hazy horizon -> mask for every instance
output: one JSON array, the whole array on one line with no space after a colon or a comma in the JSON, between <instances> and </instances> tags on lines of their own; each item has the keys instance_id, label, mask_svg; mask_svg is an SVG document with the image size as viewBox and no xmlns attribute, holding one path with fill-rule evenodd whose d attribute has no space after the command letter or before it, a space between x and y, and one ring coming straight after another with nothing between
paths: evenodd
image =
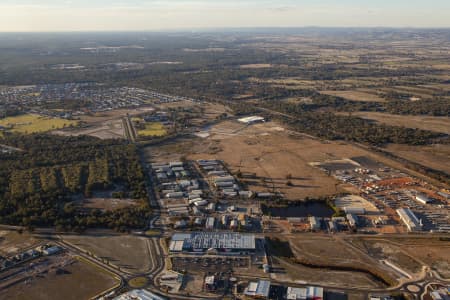
<instances>
[{"instance_id":1,"label":"hazy horizon","mask_svg":"<svg viewBox=\"0 0 450 300\"><path fill-rule=\"evenodd\" d=\"M421 1L410 1L400 0L394 1L380 0L376 2L367 0L316 1L310 0L282 0L278 1L262 0L232 0L228 1L182 0L161 1L157 0L134 0L130 1L112 0L89 0L67 1L45 0L40 1L22 0L3 0L0 6L0 32L68 32L113 31L174 31L255 28L275 28L334 27L343 28L347 27L419 28L450 28L450 2L441 0Z\"/></svg>"}]
</instances>

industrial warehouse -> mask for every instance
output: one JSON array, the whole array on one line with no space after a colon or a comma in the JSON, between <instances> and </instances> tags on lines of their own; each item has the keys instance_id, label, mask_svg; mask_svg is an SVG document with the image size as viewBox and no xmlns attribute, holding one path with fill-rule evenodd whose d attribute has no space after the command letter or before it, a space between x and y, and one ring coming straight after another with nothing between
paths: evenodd
<instances>
[{"instance_id":1,"label":"industrial warehouse","mask_svg":"<svg viewBox=\"0 0 450 300\"><path fill-rule=\"evenodd\" d=\"M407 227L409 231L421 231L422 229L422 224L421 222L409 208L402 208L397 210L397 213L401 219L405 224Z\"/></svg>"},{"instance_id":2,"label":"industrial warehouse","mask_svg":"<svg viewBox=\"0 0 450 300\"><path fill-rule=\"evenodd\" d=\"M254 234L245 234L229 232L195 232L191 233L175 233L172 237L169 248L170 252L176 252L195 253L213 251L235 254L249 254L255 252L256 248L256 240Z\"/></svg>"}]
</instances>

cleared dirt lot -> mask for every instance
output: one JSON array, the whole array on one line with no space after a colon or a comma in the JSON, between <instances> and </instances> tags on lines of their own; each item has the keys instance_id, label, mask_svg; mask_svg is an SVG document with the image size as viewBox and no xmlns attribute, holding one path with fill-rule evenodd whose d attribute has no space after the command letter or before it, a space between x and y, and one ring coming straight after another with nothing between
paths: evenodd
<instances>
[{"instance_id":1,"label":"cleared dirt lot","mask_svg":"<svg viewBox=\"0 0 450 300\"><path fill-rule=\"evenodd\" d=\"M366 119L374 120L378 122L393 126L401 126L413 128L416 128L449 134L450 134L450 118L444 117L417 116L406 116L389 114L385 113L371 112L354 112L353 115Z\"/></svg>"},{"instance_id":2,"label":"cleared dirt lot","mask_svg":"<svg viewBox=\"0 0 450 300\"><path fill-rule=\"evenodd\" d=\"M74 202L79 206L83 208L88 210L97 209L105 211L110 211L127 207L134 206L138 205L138 202L132 199L125 199L105 198L91 198L87 199L81 200Z\"/></svg>"},{"instance_id":3,"label":"cleared dirt lot","mask_svg":"<svg viewBox=\"0 0 450 300\"><path fill-rule=\"evenodd\" d=\"M126 116L127 114L132 115L136 115L141 114L146 112L150 112L154 110L152 107L139 107L141 108L129 109L120 109L104 112L100 112L95 114L89 115L84 115L80 117L80 121L88 123L97 123L120 118Z\"/></svg>"},{"instance_id":4,"label":"cleared dirt lot","mask_svg":"<svg viewBox=\"0 0 450 300\"><path fill-rule=\"evenodd\" d=\"M225 121L207 129L207 138L188 138L171 141L161 145L147 147L145 152L148 161L159 162L165 162L182 158L194 160L201 159L219 159L224 161L231 172L236 173L240 170L242 174L241 181L254 191L277 191L283 194L287 199L298 200L307 197L316 197L334 194L343 190L344 186L321 170L310 165L311 162L320 162L357 156L372 156L364 150L342 142L332 142L324 141L288 131L275 122L269 122L247 126L236 121Z\"/></svg>"},{"instance_id":5,"label":"cleared dirt lot","mask_svg":"<svg viewBox=\"0 0 450 300\"><path fill-rule=\"evenodd\" d=\"M254 69L267 68L271 68L272 66L272 64L247 64L245 65L240 65L240 68L243 69Z\"/></svg>"},{"instance_id":6,"label":"cleared dirt lot","mask_svg":"<svg viewBox=\"0 0 450 300\"><path fill-rule=\"evenodd\" d=\"M75 260L75 262L56 271L48 272L41 276L37 276L32 279L16 284L4 290L0 291L0 299L15 299L19 300L28 299L64 299L68 300L89 299L119 283L112 275L101 269L86 262L79 260Z\"/></svg>"},{"instance_id":7,"label":"cleared dirt lot","mask_svg":"<svg viewBox=\"0 0 450 300\"><path fill-rule=\"evenodd\" d=\"M273 272L270 276L274 279L283 280L296 280L305 281L312 284L324 284L339 287L343 287L348 286L364 288L377 288L384 287L384 284L376 279L368 273L360 271L355 271L339 270L331 268L315 268L303 265L299 262L295 263L289 258L284 257L286 254L276 252L271 251L273 263ZM314 264L333 266L359 266L362 264L366 264L371 260L366 255L348 246L347 244L329 237L322 237L310 235L302 235L301 238L292 236L288 240L293 257L301 261L307 261ZM282 250L285 251L285 245Z\"/></svg>"},{"instance_id":8,"label":"cleared dirt lot","mask_svg":"<svg viewBox=\"0 0 450 300\"><path fill-rule=\"evenodd\" d=\"M308 236L301 239L293 238L289 240L292 249L296 257L302 256L314 260L320 260L324 262L332 262L340 264L354 264L356 265L367 259L367 256L362 254L349 246L338 239L323 237Z\"/></svg>"},{"instance_id":9,"label":"cleared dirt lot","mask_svg":"<svg viewBox=\"0 0 450 300\"><path fill-rule=\"evenodd\" d=\"M416 259L428 265L438 272L444 278L450 279L450 241L447 237L443 239L437 238L408 238L406 237L393 240L391 242L396 244L403 249L410 255Z\"/></svg>"},{"instance_id":10,"label":"cleared dirt lot","mask_svg":"<svg viewBox=\"0 0 450 300\"><path fill-rule=\"evenodd\" d=\"M321 284L338 287L345 287L374 288L380 288L381 286L372 280L369 275L363 273L359 273L340 271L334 271L326 269L321 270L309 268L298 264L293 264L286 261L275 259L277 266L283 267L286 271L286 273L277 273L271 274L271 278L282 281L288 280L291 281L302 281L307 282L312 285L321 285Z\"/></svg>"},{"instance_id":11,"label":"cleared dirt lot","mask_svg":"<svg viewBox=\"0 0 450 300\"><path fill-rule=\"evenodd\" d=\"M421 237L417 238L404 236L405 237L385 238L386 239L372 238L355 239L351 242L365 251L371 252L372 255L376 257L383 256L387 257L400 267L410 272L417 272L422 265L427 265L437 272L444 278L450 279L450 242L448 238L440 239L442 238Z\"/></svg>"},{"instance_id":12,"label":"cleared dirt lot","mask_svg":"<svg viewBox=\"0 0 450 300\"><path fill-rule=\"evenodd\" d=\"M313 162L321 162L359 156L365 156L395 168L405 170L401 164L361 148L342 142L335 142L325 141L290 131L275 122L268 122L247 126L236 121L225 121L202 130L203 138L189 137L173 140L154 146L148 146L145 150L147 160L154 162L164 162L183 159L218 159L223 160L232 173L236 174L240 170L242 174L241 181L253 191L274 191L282 193L287 199L298 200L307 197L315 197L335 194L337 192L349 192L352 188L340 183L322 171L309 164ZM450 169L450 165L444 163L449 161L450 146L429 146L440 155L433 154L426 157L438 169ZM411 155L418 156L417 150L411 150ZM408 151L417 147L410 148L406 145ZM421 151L427 148L420 147Z\"/></svg>"},{"instance_id":13,"label":"cleared dirt lot","mask_svg":"<svg viewBox=\"0 0 450 300\"><path fill-rule=\"evenodd\" d=\"M110 261L110 263L120 267L125 270L136 273L140 273L148 271L152 266L151 259L151 255L148 244L147 238L140 237L121 235L115 236L64 236L64 240L65 240L82 249L89 251L99 257Z\"/></svg>"},{"instance_id":14,"label":"cleared dirt lot","mask_svg":"<svg viewBox=\"0 0 450 300\"><path fill-rule=\"evenodd\" d=\"M87 135L100 138L101 139L115 139L119 138L122 139L126 138L122 118L128 115L133 116L153 111L155 109L149 106L139 107L141 108L129 109L121 109L93 114L80 116L80 121L84 123L84 128L76 128L52 131L53 134L68 136L72 136Z\"/></svg>"},{"instance_id":15,"label":"cleared dirt lot","mask_svg":"<svg viewBox=\"0 0 450 300\"><path fill-rule=\"evenodd\" d=\"M411 146L405 145L392 144L388 145L386 150L395 154L400 157L403 157L409 160L417 162L425 166L428 166L434 169L439 170L446 172L450 174L450 145L442 145L420 146Z\"/></svg>"},{"instance_id":16,"label":"cleared dirt lot","mask_svg":"<svg viewBox=\"0 0 450 300\"><path fill-rule=\"evenodd\" d=\"M271 122L246 126L233 121L227 121L214 126L210 131L211 136L201 142L208 145L203 152L187 155L191 159L201 159L214 158L223 160L233 173L240 170L243 175L242 181L255 191L277 191L294 200L336 193L338 189L336 181L318 169L311 166L307 163L314 161L318 161L350 155L361 155L362 151L345 144L324 142L288 132L278 124ZM216 149L216 154L208 151L212 146ZM287 186L289 180L291 184Z\"/></svg>"},{"instance_id":17,"label":"cleared dirt lot","mask_svg":"<svg viewBox=\"0 0 450 300\"><path fill-rule=\"evenodd\" d=\"M90 125L88 128L79 129L59 130L51 132L54 134L66 136L72 136L87 135L100 138L101 139L106 139L125 138L125 134L123 126L123 123L121 119L110 120L104 121Z\"/></svg>"},{"instance_id":18,"label":"cleared dirt lot","mask_svg":"<svg viewBox=\"0 0 450 300\"><path fill-rule=\"evenodd\" d=\"M364 240L361 240L359 245L361 249L371 256L379 260L386 260L394 264L410 274L415 274L419 273L422 269L422 264L411 256L406 252L397 244L391 243L387 240L368 239Z\"/></svg>"}]
</instances>

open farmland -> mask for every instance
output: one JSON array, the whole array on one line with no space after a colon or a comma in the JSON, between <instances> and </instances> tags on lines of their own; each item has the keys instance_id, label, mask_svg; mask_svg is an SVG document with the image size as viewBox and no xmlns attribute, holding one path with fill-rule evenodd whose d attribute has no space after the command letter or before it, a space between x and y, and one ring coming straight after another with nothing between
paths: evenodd
<instances>
[{"instance_id":1,"label":"open farmland","mask_svg":"<svg viewBox=\"0 0 450 300\"><path fill-rule=\"evenodd\" d=\"M147 272L152 266L149 240L147 238L123 235L101 236L89 236L65 236L64 239L77 247L90 252L99 257L108 261L112 264L130 272L137 273ZM133 256L129 254L133 252Z\"/></svg>"},{"instance_id":2,"label":"open farmland","mask_svg":"<svg viewBox=\"0 0 450 300\"><path fill-rule=\"evenodd\" d=\"M247 64L245 65L241 65L240 68L245 69L257 69L266 68L270 68L273 66L270 64Z\"/></svg>"},{"instance_id":3,"label":"open farmland","mask_svg":"<svg viewBox=\"0 0 450 300\"><path fill-rule=\"evenodd\" d=\"M34 114L26 114L28 115L23 115L5 118L0 120L0 126L7 128L7 131L30 134L33 133L44 132L66 127L79 125L77 121L68 120L64 119L47 117Z\"/></svg>"},{"instance_id":4,"label":"open farmland","mask_svg":"<svg viewBox=\"0 0 450 300\"><path fill-rule=\"evenodd\" d=\"M356 90L349 90L345 91L321 91L320 93L327 95L335 96L344 98L348 100L356 101L371 102L385 102L386 100L375 94L365 92Z\"/></svg>"},{"instance_id":5,"label":"open farmland","mask_svg":"<svg viewBox=\"0 0 450 300\"><path fill-rule=\"evenodd\" d=\"M374 120L381 123L394 126L400 126L420 129L450 134L450 118L446 117L417 116L403 115L395 115L386 113L372 112L356 112L352 115L360 117L365 119Z\"/></svg>"},{"instance_id":6,"label":"open farmland","mask_svg":"<svg viewBox=\"0 0 450 300\"><path fill-rule=\"evenodd\" d=\"M61 267L56 270L51 270L39 276L35 276L24 281L20 282L0 291L0 298L5 299L12 299L16 300L31 299L41 300L48 299L66 299L68 300L89 299L106 290L115 286L119 281L108 272L81 259L74 259L71 264Z\"/></svg>"},{"instance_id":7,"label":"open farmland","mask_svg":"<svg viewBox=\"0 0 450 300\"><path fill-rule=\"evenodd\" d=\"M387 151L394 153L396 155L432 168L438 170L446 172L450 174L450 145L443 145L417 146L400 145L396 144L391 144L387 146Z\"/></svg>"}]
</instances>

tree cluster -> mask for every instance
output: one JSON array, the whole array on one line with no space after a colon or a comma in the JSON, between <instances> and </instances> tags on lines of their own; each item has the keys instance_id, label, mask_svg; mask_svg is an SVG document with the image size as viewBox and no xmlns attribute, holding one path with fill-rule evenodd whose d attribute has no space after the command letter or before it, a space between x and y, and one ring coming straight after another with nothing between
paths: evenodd
<instances>
[{"instance_id":1,"label":"tree cluster","mask_svg":"<svg viewBox=\"0 0 450 300\"><path fill-rule=\"evenodd\" d=\"M130 145L118 140L102 140L86 136L78 137L61 137L45 135L15 135L7 134L2 143L24 150L16 151L0 156L0 223L28 226L52 226L56 225L67 228L108 227L119 229L140 227L144 224L149 211L144 173L139 162L135 145ZM81 210L72 205L75 195L90 197L94 191L110 189L117 185L123 188L123 196L137 200L141 205L112 212L90 211Z\"/></svg>"}]
</instances>

